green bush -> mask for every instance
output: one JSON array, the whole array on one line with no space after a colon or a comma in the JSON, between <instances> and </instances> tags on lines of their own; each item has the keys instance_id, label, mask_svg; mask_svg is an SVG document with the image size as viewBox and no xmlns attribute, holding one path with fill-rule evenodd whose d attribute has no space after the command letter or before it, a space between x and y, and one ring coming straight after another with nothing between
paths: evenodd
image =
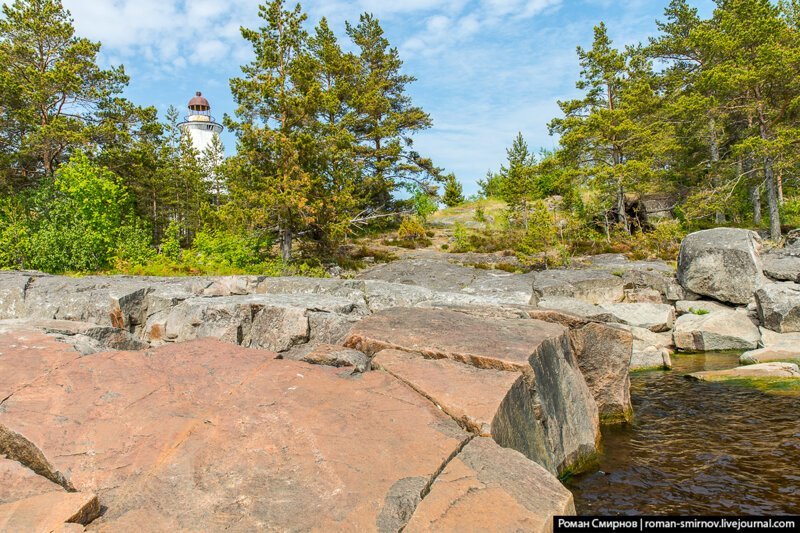
<instances>
[{"instance_id":1,"label":"green bush","mask_svg":"<svg viewBox=\"0 0 800 533\"><path fill-rule=\"evenodd\" d=\"M112 172L91 162L85 154L78 153L56 172L53 182L42 186L32 196L30 249L28 267L56 274L67 271L94 272L109 268L118 252L121 241L125 241L130 228L135 226L136 220L128 193ZM140 243L135 246L140 248L144 245Z\"/></svg>"},{"instance_id":2,"label":"green bush","mask_svg":"<svg viewBox=\"0 0 800 533\"><path fill-rule=\"evenodd\" d=\"M30 223L24 203L14 198L0 197L0 269L25 269L30 247Z\"/></svg>"},{"instance_id":3,"label":"green bush","mask_svg":"<svg viewBox=\"0 0 800 533\"><path fill-rule=\"evenodd\" d=\"M417 240L425 238L426 234L426 231L419 217L405 217L402 221L398 230L398 238L401 240Z\"/></svg>"}]
</instances>

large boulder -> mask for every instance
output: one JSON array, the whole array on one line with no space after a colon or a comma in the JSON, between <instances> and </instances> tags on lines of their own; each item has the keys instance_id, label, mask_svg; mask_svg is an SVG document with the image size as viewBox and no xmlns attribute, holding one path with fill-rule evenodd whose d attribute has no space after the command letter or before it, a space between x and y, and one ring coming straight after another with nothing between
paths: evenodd
<instances>
[{"instance_id":1,"label":"large boulder","mask_svg":"<svg viewBox=\"0 0 800 533\"><path fill-rule=\"evenodd\" d=\"M612 424L632 420L633 412L630 396L629 363L632 357L633 337L628 326L617 324L608 324L553 310L536 309L526 312L530 318L559 324L568 328L572 350L576 357L579 367L598 406L601 423Z\"/></svg>"},{"instance_id":2,"label":"large boulder","mask_svg":"<svg viewBox=\"0 0 800 533\"><path fill-rule=\"evenodd\" d=\"M739 360L740 364L747 365L774 362L800 362L800 343L789 345L783 345L767 348L762 348L745 352L741 355Z\"/></svg>"},{"instance_id":3,"label":"large boulder","mask_svg":"<svg viewBox=\"0 0 800 533\"><path fill-rule=\"evenodd\" d=\"M682 241L678 262L678 279L684 288L698 294L708 296L717 300L737 304L747 304L756 290L763 284L762 263L759 255L761 248L760 239L757 234L751 231L731 228L715 228L690 234Z\"/></svg>"},{"instance_id":4,"label":"large boulder","mask_svg":"<svg viewBox=\"0 0 800 533\"><path fill-rule=\"evenodd\" d=\"M524 531L536 533L552 532L554 516L575 514L572 494L552 475L514 450L502 448L489 439L475 437L447 465L431 486L403 532L453 531Z\"/></svg>"},{"instance_id":5,"label":"large boulder","mask_svg":"<svg viewBox=\"0 0 800 533\"><path fill-rule=\"evenodd\" d=\"M755 292L759 318L763 326L778 333L800 332L800 284L790 283L769 283Z\"/></svg>"},{"instance_id":6,"label":"large boulder","mask_svg":"<svg viewBox=\"0 0 800 533\"><path fill-rule=\"evenodd\" d=\"M744 312L738 311L718 312L705 315L685 314L677 319L673 334L675 344L678 349L686 351L713 351L736 350L751 350L757 348L760 338L760 333L758 328Z\"/></svg>"},{"instance_id":7,"label":"large boulder","mask_svg":"<svg viewBox=\"0 0 800 533\"><path fill-rule=\"evenodd\" d=\"M513 386L502 401L509 404L501 407L491 420L491 434L502 446L516 449L554 473L563 473L583 469L594 458L599 437L599 424L597 407L571 350L567 329L559 325L528 319L484 319L449 310L397 308L374 314L354 326L344 344L372 355L388 349L413 353L431 359L447 359L477 368L507 372L517 374ZM450 394L461 395L456 389ZM486 422L488 415L479 418Z\"/></svg>"},{"instance_id":8,"label":"large boulder","mask_svg":"<svg viewBox=\"0 0 800 533\"><path fill-rule=\"evenodd\" d=\"M671 356L671 350L674 346L674 342L671 333L656 333L644 328L629 326L626 328L632 333L633 341L632 354L629 367L631 371L638 370L654 370L669 369L672 367Z\"/></svg>"}]
</instances>

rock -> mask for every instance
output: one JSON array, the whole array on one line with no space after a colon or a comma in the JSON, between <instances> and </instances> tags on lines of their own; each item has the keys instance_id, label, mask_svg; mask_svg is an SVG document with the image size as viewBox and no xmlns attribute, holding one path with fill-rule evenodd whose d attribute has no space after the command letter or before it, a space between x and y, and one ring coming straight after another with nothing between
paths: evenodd
<instances>
[{"instance_id":1,"label":"rock","mask_svg":"<svg viewBox=\"0 0 800 533\"><path fill-rule=\"evenodd\" d=\"M342 298L320 294L261 294L245 296L191 298L184 301L170 311L165 324L165 339L174 342L182 342L198 338L211 337L242 346L260 348L283 352L314 339L319 342L338 342L355 320L369 312L366 308Z\"/></svg>"},{"instance_id":2,"label":"rock","mask_svg":"<svg viewBox=\"0 0 800 533\"><path fill-rule=\"evenodd\" d=\"M633 337L632 357L630 363L630 371L639 370L668 369L672 368L671 357L671 349L674 345L671 333L656 333L644 328L629 326L625 326L631 333Z\"/></svg>"},{"instance_id":3,"label":"rock","mask_svg":"<svg viewBox=\"0 0 800 533\"><path fill-rule=\"evenodd\" d=\"M377 313L356 324L344 344L372 355L388 348L420 354L431 359L449 359L479 368L521 373L525 377L509 396L517 405L499 411L492 423L492 434L502 446L516 449L553 472L563 473L575 469L585 468L587 462L594 456L599 435L597 407L572 354L566 329L558 325L534 320L483 319L458 312L438 309L410 309L398 308Z\"/></svg>"},{"instance_id":4,"label":"rock","mask_svg":"<svg viewBox=\"0 0 800 533\"><path fill-rule=\"evenodd\" d=\"M764 274L774 280L800 283L800 253L795 252L794 254L770 252L762 256Z\"/></svg>"},{"instance_id":5,"label":"rock","mask_svg":"<svg viewBox=\"0 0 800 533\"><path fill-rule=\"evenodd\" d=\"M602 307L615 317L618 321L631 326L635 326L645 328L655 332L661 332L671 330L674 323L675 317L675 312L672 306L665 304L656 304L640 303L636 304L628 303L605 305Z\"/></svg>"},{"instance_id":6,"label":"rock","mask_svg":"<svg viewBox=\"0 0 800 533\"><path fill-rule=\"evenodd\" d=\"M648 346L641 348L634 348L631 359L629 368L631 371L650 370L663 370L672 368L671 357L671 353L669 349L665 348L660 348L656 346Z\"/></svg>"},{"instance_id":7,"label":"rock","mask_svg":"<svg viewBox=\"0 0 800 533\"><path fill-rule=\"evenodd\" d=\"M22 329L10 331L0 330L0 394L0 400L6 400L18 391L32 383L42 375L46 375L67 364L79 358L80 354L71 347L39 331L31 329Z\"/></svg>"},{"instance_id":8,"label":"rock","mask_svg":"<svg viewBox=\"0 0 800 533\"><path fill-rule=\"evenodd\" d=\"M582 327L569 332L580 369L597 404L601 423L616 423L630 421L633 416L630 394L629 367L632 353L633 338L630 332L618 327L599 323L589 323Z\"/></svg>"},{"instance_id":9,"label":"rock","mask_svg":"<svg viewBox=\"0 0 800 533\"><path fill-rule=\"evenodd\" d=\"M772 347L786 345L800 345L800 332L781 334L763 327L759 328L761 335L761 341L759 345L762 347Z\"/></svg>"},{"instance_id":10,"label":"rock","mask_svg":"<svg viewBox=\"0 0 800 533\"><path fill-rule=\"evenodd\" d=\"M602 270L550 270L536 273L534 279L532 305L536 305L539 300L549 300L555 297L561 297L574 298L592 304L603 304L621 302L624 298L625 283L621 277Z\"/></svg>"},{"instance_id":11,"label":"rock","mask_svg":"<svg viewBox=\"0 0 800 533\"><path fill-rule=\"evenodd\" d=\"M800 379L800 369L797 364L789 363L772 362L739 367L727 370L719 370L699 372L687 375L687 377L697 380L706 381L723 381L732 379L751 378L791 378Z\"/></svg>"},{"instance_id":12,"label":"rock","mask_svg":"<svg viewBox=\"0 0 800 533\"><path fill-rule=\"evenodd\" d=\"M770 283L757 290L755 294L761 324L768 329L781 333L800 332L800 284L788 283Z\"/></svg>"},{"instance_id":13,"label":"rock","mask_svg":"<svg viewBox=\"0 0 800 533\"><path fill-rule=\"evenodd\" d=\"M44 494L0 505L0 531L17 532L27 531L34 532L50 532L62 528L65 523L88 524L100 515L100 505L96 495L78 492L68 493L62 491Z\"/></svg>"},{"instance_id":14,"label":"rock","mask_svg":"<svg viewBox=\"0 0 800 533\"><path fill-rule=\"evenodd\" d=\"M174 529L224 529L257 530L267 524L276 529L375 529L384 508L394 506L394 499L414 496L392 488L410 477L425 485L469 436L426 399L387 374L372 371L356 378L340 376L338 369L274 359L275 353L246 349L207 339L145 352L102 353L78 359L46 374L8 400L0 413L0 426L32 443L55 472L61 472L77 490L97 492L107 510L97 528L148 529L174 521ZM0 368L0 381L7 378L6 368Z\"/></svg>"},{"instance_id":15,"label":"rock","mask_svg":"<svg viewBox=\"0 0 800 533\"><path fill-rule=\"evenodd\" d=\"M477 438L469 442L446 466L430 487L430 491L420 503L404 531L409 532L436 531L462 531L466 529L478 531L526 531L544 533L552 531L554 516L575 514L572 494L562 486L555 477L517 452L500 447L489 439Z\"/></svg>"},{"instance_id":16,"label":"rock","mask_svg":"<svg viewBox=\"0 0 800 533\"><path fill-rule=\"evenodd\" d=\"M62 487L24 467L19 463L0 456L0 505L51 492L65 492Z\"/></svg>"},{"instance_id":17,"label":"rock","mask_svg":"<svg viewBox=\"0 0 800 533\"><path fill-rule=\"evenodd\" d=\"M800 362L800 344L795 344L791 345L781 345L770 348L763 348L746 352L741 355L739 360L740 364L747 365L771 362Z\"/></svg>"},{"instance_id":18,"label":"rock","mask_svg":"<svg viewBox=\"0 0 800 533\"><path fill-rule=\"evenodd\" d=\"M654 289L625 289L625 303L644 303L659 304L663 303L664 298L661 292Z\"/></svg>"},{"instance_id":19,"label":"rock","mask_svg":"<svg viewBox=\"0 0 800 533\"><path fill-rule=\"evenodd\" d=\"M576 315L592 321L609 322L619 322L618 318L602 306L591 304L575 298L565 297L548 297L537 302L537 307L541 309L548 309Z\"/></svg>"},{"instance_id":20,"label":"rock","mask_svg":"<svg viewBox=\"0 0 800 533\"><path fill-rule=\"evenodd\" d=\"M354 367L356 371L363 372L369 369L370 363L370 359L362 352L344 347L327 344L321 344L315 347L301 358L302 361L313 364L337 367Z\"/></svg>"},{"instance_id":21,"label":"rock","mask_svg":"<svg viewBox=\"0 0 800 533\"><path fill-rule=\"evenodd\" d=\"M690 301L682 300L675 303L676 312L680 316L688 313L697 314L707 314L722 311L734 311L736 308L716 302L705 300L700 300Z\"/></svg>"},{"instance_id":22,"label":"rock","mask_svg":"<svg viewBox=\"0 0 800 533\"><path fill-rule=\"evenodd\" d=\"M707 296L723 302L738 304L747 304L756 290L763 284L762 264L759 255L761 248L760 239L756 233L746 230L730 228L715 228L690 234L682 241L678 263L678 279L683 287L695 293Z\"/></svg>"},{"instance_id":23,"label":"rock","mask_svg":"<svg viewBox=\"0 0 800 533\"><path fill-rule=\"evenodd\" d=\"M706 315L685 314L677 319L673 335L676 347L681 350L693 351L751 350L756 348L760 339L760 333L758 329L744 312L728 311L726 312L717 312Z\"/></svg>"},{"instance_id":24,"label":"rock","mask_svg":"<svg viewBox=\"0 0 800 533\"><path fill-rule=\"evenodd\" d=\"M601 423L615 423L630 420L633 412L630 400L628 367L632 352L632 336L629 331L631 327L618 324L606 324L575 315L552 310L535 309L527 311L530 318L559 324L569 329L571 348L578 361L579 367L598 406Z\"/></svg>"},{"instance_id":25,"label":"rock","mask_svg":"<svg viewBox=\"0 0 800 533\"><path fill-rule=\"evenodd\" d=\"M26 311L24 301L27 288L32 280L32 276L24 272L0 271L0 319L10 319L17 318L25 314Z\"/></svg>"},{"instance_id":26,"label":"rock","mask_svg":"<svg viewBox=\"0 0 800 533\"><path fill-rule=\"evenodd\" d=\"M467 430L481 436L492 437L492 423L501 409L517 407L512 399L504 401L523 378L520 373L489 369L481 369L448 359L427 359L420 355L396 350L382 350L373 359L374 367L387 372L404 382L421 394L429 399Z\"/></svg>"}]
</instances>

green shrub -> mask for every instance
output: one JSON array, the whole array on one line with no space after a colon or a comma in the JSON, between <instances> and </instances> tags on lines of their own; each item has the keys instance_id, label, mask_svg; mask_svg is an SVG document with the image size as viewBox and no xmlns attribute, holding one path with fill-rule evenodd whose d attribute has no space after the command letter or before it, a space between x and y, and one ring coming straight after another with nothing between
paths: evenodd
<instances>
[{"instance_id":1,"label":"green shrub","mask_svg":"<svg viewBox=\"0 0 800 533\"><path fill-rule=\"evenodd\" d=\"M426 231L419 217L405 217L402 221L398 231L398 238L401 240L418 240L426 237Z\"/></svg>"}]
</instances>

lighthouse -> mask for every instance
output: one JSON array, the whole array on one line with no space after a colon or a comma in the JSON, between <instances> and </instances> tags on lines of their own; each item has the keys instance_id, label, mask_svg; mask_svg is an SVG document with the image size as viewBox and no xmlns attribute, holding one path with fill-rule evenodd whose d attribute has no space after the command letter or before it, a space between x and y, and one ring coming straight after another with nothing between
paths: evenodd
<instances>
[{"instance_id":1,"label":"lighthouse","mask_svg":"<svg viewBox=\"0 0 800 533\"><path fill-rule=\"evenodd\" d=\"M180 123L179 126L183 132L189 135L193 147L197 152L200 157L208 147L212 143L215 135L219 135L223 130L223 126L215 121L210 113L211 109L209 101L198 91L194 97L188 102L189 113L184 122Z\"/></svg>"}]
</instances>

